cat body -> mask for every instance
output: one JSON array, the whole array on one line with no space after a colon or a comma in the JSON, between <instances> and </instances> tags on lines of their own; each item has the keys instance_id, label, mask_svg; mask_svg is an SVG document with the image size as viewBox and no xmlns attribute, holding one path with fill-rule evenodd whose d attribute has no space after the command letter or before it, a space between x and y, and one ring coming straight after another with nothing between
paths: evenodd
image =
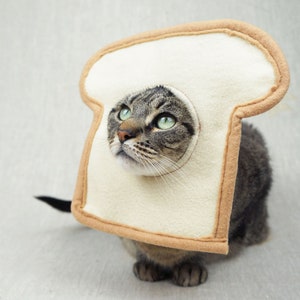
<instances>
[{"instance_id":1,"label":"cat body","mask_svg":"<svg viewBox=\"0 0 300 300\"><path fill-rule=\"evenodd\" d=\"M140 176L162 176L166 173L181 167L180 163L197 129L201 128L193 118L188 109L171 91L164 87L159 86L125 98L116 104L110 113L108 119L108 140L113 154L123 168ZM242 130L237 175L229 233L229 244L236 242L247 245L259 243L266 239L268 232L266 198L272 183L272 174L267 149L260 133L250 125L243 123ZM137 261L134 266L134 273L139 279L147 281L156 281L171 278L175 284L182 286L193 286L204 282L207 277L207 271L204 265L204 255L201 253L168 248L132 241L132 245Z\"/></svg>"},{"instance_id":2,"label":"cat body","mask_svg":"<svg viewBox=\"0 0 300 300\"><path fill-rule=\"evenodd\" d=\"M259 132L250 125L243 123L237 176L229 232L229 248L233 244L246 246L263 242L268 236L267 212L266 199L271 186L272 178L268 155L264 142ZM143 243L132 241L132 247L134 247L137 260L134 266L134 273L139 279L147 281L154 281L171 278L175 284L182 286L193 286L203 283L207 278L207 271L205 267L205 261L211 255L201 253L161 247Z\"/></svg>"}]
</instances>

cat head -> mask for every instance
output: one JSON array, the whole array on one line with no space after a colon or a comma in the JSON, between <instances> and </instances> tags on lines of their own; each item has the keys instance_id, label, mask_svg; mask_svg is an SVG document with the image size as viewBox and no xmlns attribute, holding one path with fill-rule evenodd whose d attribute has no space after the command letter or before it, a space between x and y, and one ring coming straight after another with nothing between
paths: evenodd
<instances>
[{"instance_id":1,"label":"cat head","mask_svg":"<svg viewBox=\"0 0 300 300\"><path fill-rule=\"evenodd\" d=\"M118 102L114 108L110 111L108 118L108 140L111 152L123 168L137 175L154 176L162 175L173 171L179 168L183 165L183 158L187 152L187 149L194 145L198 131L199 125L189 105L180 99L168 88L162 86L158 86L129 96Z\"/></svg>"}]
</instances>

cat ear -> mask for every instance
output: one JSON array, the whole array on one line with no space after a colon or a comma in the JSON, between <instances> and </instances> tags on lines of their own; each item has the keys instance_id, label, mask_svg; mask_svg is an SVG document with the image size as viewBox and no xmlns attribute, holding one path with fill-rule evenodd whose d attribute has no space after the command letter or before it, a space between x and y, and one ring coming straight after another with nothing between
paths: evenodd
<instances>
[{"instance_id":1,"label":"cat ear","mask_svg":"<svg viewBox=\"0 0 300 300\"><path fill-rule=\"evenodd\" d=\"M80 83L82 98L95 111L95 118L84 151L73 204L73 211L78 220L92 227L133 239L168 247L223 253L227 251L228 231L237 167L241 126L241 119L261 113L269 109L281 100L289 86L289 73L287 64L280 49L270 36L256 27L239 21L223 20L189 24L142 34L110 45L100 51L90 59L83 71ZM181 169L187 176L184 190L174 178L175 171L168 179L172 187L170 191L165 187L163 181L141 180L124 173L116 167L111 159L106 143L106 121L99 127L102 116L118 101L126 96L159 85L168 86L184 101L190 105L201 125L201 131L195 145ZM133 193L128 198L128 185ZM166 208L171 220L166 217Z\"/></svg>"}]
</instances>

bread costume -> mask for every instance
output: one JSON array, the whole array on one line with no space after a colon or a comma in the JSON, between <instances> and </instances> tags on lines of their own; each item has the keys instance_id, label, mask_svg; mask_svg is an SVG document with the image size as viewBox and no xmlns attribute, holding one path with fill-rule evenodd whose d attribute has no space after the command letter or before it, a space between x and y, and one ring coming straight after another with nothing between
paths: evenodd
<instances>
[{"instance_id":1,"label":"bread costume","mask_svg":"<svg viewBox=\"0 0 300 300\"><path fill-rule=\"evenodd\" d=\"M153 31L122 40L106 47L94 55L88 62L83 71L80 82L81 95L84 101L94 112L94 119L86 141L81 161L75 193L72 203L72 211L78 221L90 227L131 239L161 246L189 250L226 254L228 250L228 231L236 177L241 133L241 119L265 112L280 101L288 88L289 80L288 66L279 48L269 35L255 27L242 22L230 20L221 20L188 24L161 30ZM166 86L190 108L192 114L198 121L199 127L195 139L181 162L182 167L178 170L160 177L131 175L119 166L110 152L107 140L107 116L113 106L126 96L159 85Z\"/></svg>"}]
</instances>

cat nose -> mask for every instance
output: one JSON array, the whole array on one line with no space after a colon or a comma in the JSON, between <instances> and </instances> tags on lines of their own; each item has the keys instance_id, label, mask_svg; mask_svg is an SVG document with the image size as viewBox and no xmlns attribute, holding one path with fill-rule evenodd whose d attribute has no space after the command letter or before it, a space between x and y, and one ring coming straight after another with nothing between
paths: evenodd
<instances>
[{"instance_id":1,"label":"cat nose","mask_svg":"<svg viewBox=\"0 0 300 300\"><path fill-rule=\"evenodd\" d=\"M125 141L130 139L136 137L135 131L134 133L132 130L119 130L117 134L120 142L122 143L125 142Z\"/></svg>"}]
</instances>

